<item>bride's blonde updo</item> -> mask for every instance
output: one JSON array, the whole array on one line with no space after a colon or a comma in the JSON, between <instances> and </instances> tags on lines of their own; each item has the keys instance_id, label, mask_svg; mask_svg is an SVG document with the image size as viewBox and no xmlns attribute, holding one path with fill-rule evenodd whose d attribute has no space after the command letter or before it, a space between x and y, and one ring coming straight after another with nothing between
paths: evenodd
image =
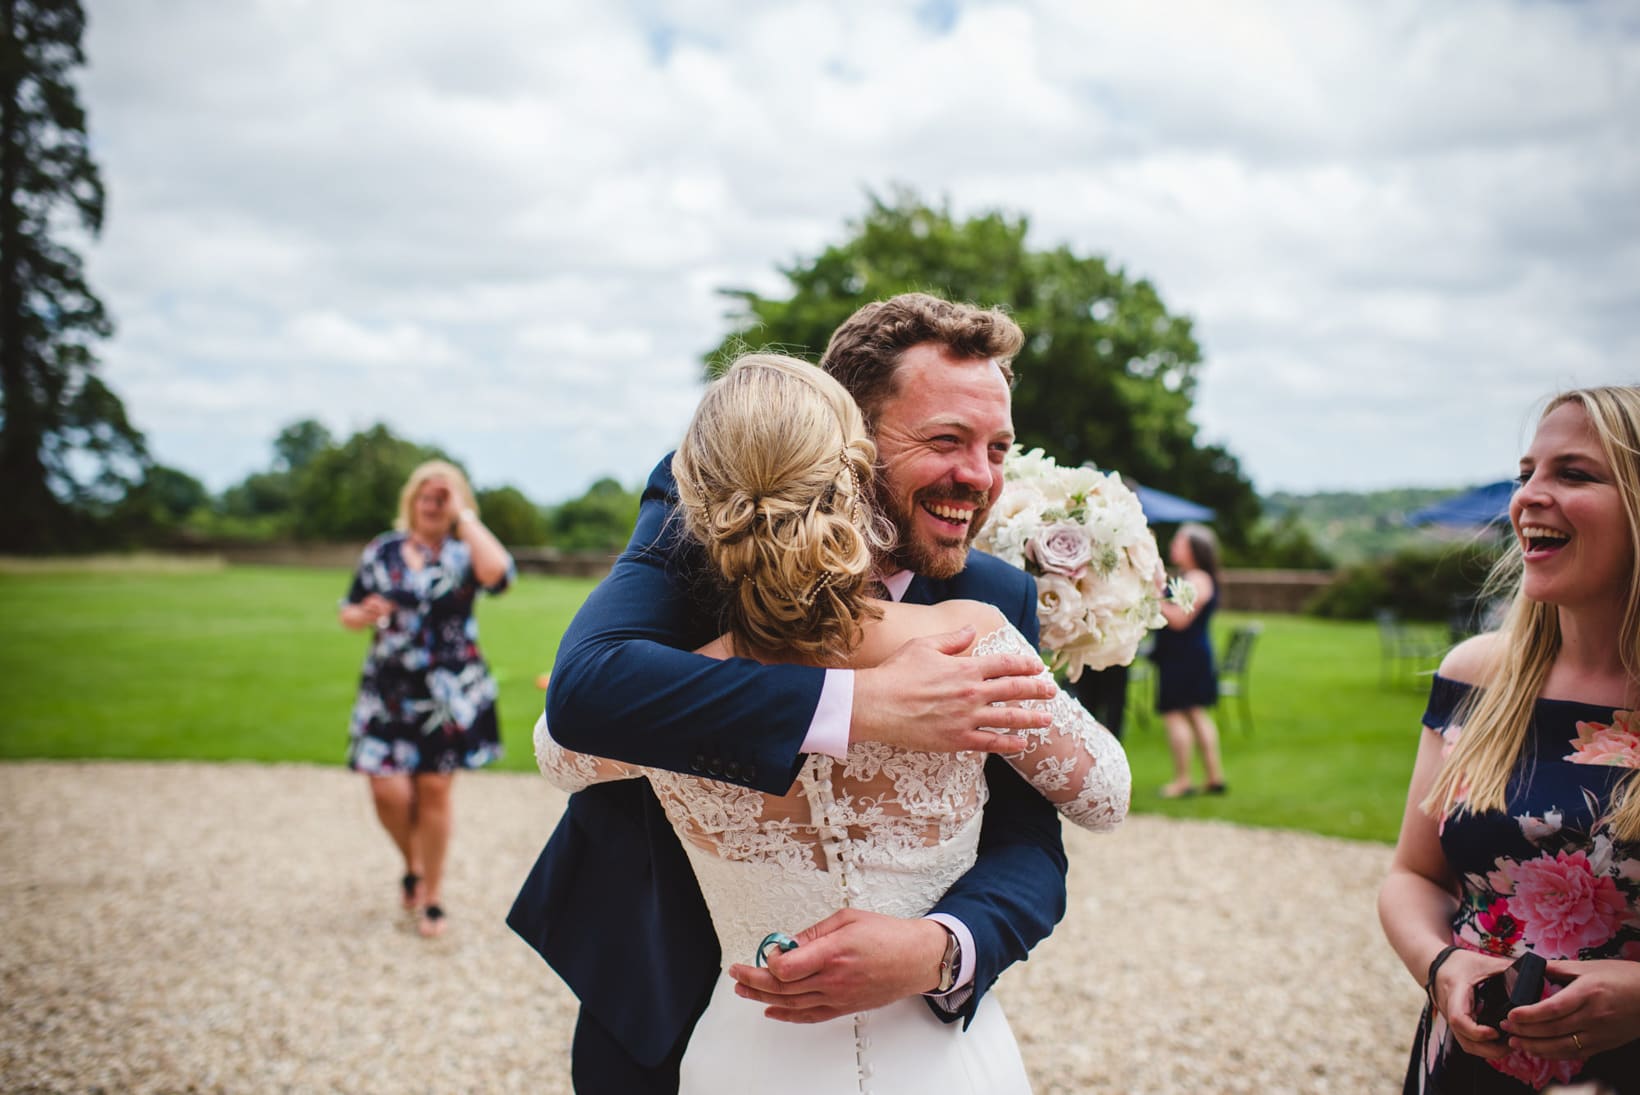
<instances>
[{"instance_id":1,"label":"bride's blonde updo","mask_svg":"<svg viewBox=\"0 0 1640 1095\"><path fill-rule=\"evenodd\" d=\"M779 354L743 354L706 392L671 463L687 533L701 544L728 591L725 625L740 653L788 655L823 663L838 660L859 642L862 619L880 614L866 600L875 557L892 546L892 526L873 511L870 492L876 454L854 400L839 383L817 367Z\"/></svg>"}]
</instances>

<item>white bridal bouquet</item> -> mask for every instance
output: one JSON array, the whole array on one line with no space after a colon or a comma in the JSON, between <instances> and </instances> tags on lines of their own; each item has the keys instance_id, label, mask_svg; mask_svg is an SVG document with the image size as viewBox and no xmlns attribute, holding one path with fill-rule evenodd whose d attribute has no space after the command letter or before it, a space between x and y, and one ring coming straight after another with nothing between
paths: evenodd
<instances>
[{"instance_id":1,"label":"white bridal bouquet","mask_svg":"<svg viewBox=\"0 0 1640 1095\"><path fill-rule=\"evenodd\" d=\"M1036 576L1042 647L1054 669L1065 668L1068 679L1076 682L1083 670L1130 664L1147 632L1165 626L1158 584L1166 572L1137 496L1114 474L1081 467L1060 467L1039 448L1024 453L1015 445L1004 462L1005 489L973 545ZM1194 589L1181 581L1170 588L1168 598L1188 609Z\"/></svg>"}]
</instances>

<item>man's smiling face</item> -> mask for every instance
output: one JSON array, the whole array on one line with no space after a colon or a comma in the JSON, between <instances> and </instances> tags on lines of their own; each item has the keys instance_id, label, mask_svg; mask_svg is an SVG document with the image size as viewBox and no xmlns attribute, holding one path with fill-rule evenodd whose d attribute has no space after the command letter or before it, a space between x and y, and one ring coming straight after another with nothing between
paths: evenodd
<instances>
[{"instance_id":1,"label":"man's smiling face","mask_svg":"<svg viewBox=\"0 0 1640 1095\"><path fill-rule=\"evenodd\" d=\"M903 352L895 374L896 390L878 409L873 426L882 471L876 488L879 506L895 523L899 536L894 562L914 572L933 578L950 578L964 569L968 548L1003 489L1002 462L1014 439L1008 383L994 359L949 357L937 344L923 343Z\"/></svg>"}]
</instances>

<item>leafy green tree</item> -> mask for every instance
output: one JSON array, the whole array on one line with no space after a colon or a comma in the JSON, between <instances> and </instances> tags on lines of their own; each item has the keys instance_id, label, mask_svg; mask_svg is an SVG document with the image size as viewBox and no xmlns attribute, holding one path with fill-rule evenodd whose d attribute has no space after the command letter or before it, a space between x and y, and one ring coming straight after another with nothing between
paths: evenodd
<instances>
[{"instance_id":1,"label":"leafy green tree","mask_svg":"<svg viewBox=\"0 0 1640 1095\"><path fill-rule=\"evenodd\" d=\"M144 481L133 494L139 493L149 499L157 515L168 524L179 523L196 511L209 506L211 499L209 491L199 480L185 472L165 465L155 464L148 468Z\"/></svg>"},{"instance_id":2,"label":"leafy green tree","mask_svg":"<svg viewBox=\"0 0 1640 1095\"><path fill-rule=\"evenodd\" d=\"M1501 545L1480 542L1467 542L1440 547L1422 546L1406 549L1392 556L1346 567L1305 609L1312 615L1341 619L1367 619L1377 610L1387 608L1408 619L1438 621L1471 615L1490 572L1501 553Z\"/></svg>"},{"instance_id":3,"label":"leafy green tree","mask_svg":"<svg viewBox=\"0 0 1640 1095\"><path fill-rule=\"evenodd\" d=\"M707 357L709 372L721 370L737 351L749 346L769 346L817 359L835 328L862 303L917 289L952 299L1006 307L1026 332L1027 344L1017 358L1013 414L1021 444L1041 447L1063 464L1092 463L1213 507L1219 515L1215 525L1227 545L1244 544L1260 512L1257 498L1234 457L1219 446L1200 446L1189 416L1202 357L1188 318L1169 313L1154 286L1095 256L1079 256L1064 246L1040 252L1026 247L1027 219L995 211L958 222L946 205L932 208L906 189L886 201L872 194L865 218L849 226L848 239L781 271L792 291L785 299L766 298L751 290L724 290L738 304L731 315L737 329Z\"/></svg>"},{"instance_id":4,"label":"leafy green tree","mask_svg":"<svg viewBox=\"0 0 1640 1095\"><path fill-rule=\"evenodd\" d=\"M424 460L443 459L458 463L439 450L401 439L380 423L351 437L342 445L324 450L305 465L296 479L292 503L292 532L300 539L365 540L390 528L396 516L399 494L411 471Z\"/></svg>"},{"instance_id":5,"label":"leafy green tree","mask_svg":"<svg viewBox=\"0 0 1640 1095\"><path fill-rule=\"evenodd\" d=\"M550 544L565 551L601 551L618 552L624 547L632 532L640 500L639 494L627 490L614 479L605 477L593 483L583 496L550 509L548 516Z\"/></svg>"},{"instance_id":6,"label":"leafy green tree","mask_svg":"<svg viewBox=\"0 0 1640 1095\"><path fill-rule=\"evenodd\" d=\"M1336 564L1333 558L1317 544L1309 529L1295 512L1288 512L1275 521L1261 520L1254 528L1246 545L1229 549L1225 554L1225 564L1232 567L1329 570Z\"/></svg>"},{"instance_id":7,"label":"leafy green tree","mask_svg":"<svg viewBox=\"0 0 1640 1095\"><path fill-rule=\"evenodd\" d=\"M264 536L277 534L291 519L298 475L322 455L336 448L336 442L327 429L315 419L304 419L290 424L282 429L272 443L274 455L270 470L252 473L239 483L224 491L216 508L218 514L227 519L220 531L250 532Z\"/></svg>"},{"instance_id":8,"label":"leafy green tree","mask_svg":"<svg viewBox=\"0 0 1640 1095\"><path fill-rule=\"evenodd\" d=\"M221 497L219 509L226 515L237 518L254 518L288 514L293 505L295 486L292 474L285 471L254 473L249 475L240 483L225 490Z\"/></svg>"},{"instance_id":9,"label":"leafy green tree","mask_svg":"<svg viewBox=\"0 0 1640 1095\"><path fill-rule=\"evenodd\" d=\"M510 485L498 488L475 491L483 522L502 543L510 547L534 546L546 543L548 538L547 524L541 510L520 491Z\"/></svg>"},{"instance_id":10,"label":"leafy green tree","mask_svg":"<svg viewBox=\"0 0 1640 1095\"><path fill-rule=\"evenodd\" d=\"M162 540L186 524L191 516L209 512L212 500L209 490L197 479L187 473L165 465L153 464L147 468L143 481L128 491L103 522L105 539L129 543Z\"/></svg>"},{"instance_id":11,"label":"leafy green tree","mask_svg":"<svg viewBox=\"0 0 1640 1095\"><path fill-rule=\"evenodd\" d=\"M81 46L85 20L79 0L0 0L0 480L8 494L5 520L0 522L0 550L42 551L72 545L88 536L90 515L105 511L141 479L148 459L143 436L129 422L120 400L96 375L92 343L112 333L111 319L84 279L80 256L53 237L71 220L93 235L101 229L105 191L88 147L85 114L68 73L86 62Z\"/></svg>"},{"instance_id":12,"label":"leafy green tree","mask_svg":"<svg viewBox=\"0 0 1640 1095\"><path fill-rule=\"evenodd\" d=\"M274 470L280 470L294 474L299 472L325 451L335 447L335 440L326 428L318 420L304 419L286 426L277 436L273 443L275 454Z\"/></svg>"}]
</instances>

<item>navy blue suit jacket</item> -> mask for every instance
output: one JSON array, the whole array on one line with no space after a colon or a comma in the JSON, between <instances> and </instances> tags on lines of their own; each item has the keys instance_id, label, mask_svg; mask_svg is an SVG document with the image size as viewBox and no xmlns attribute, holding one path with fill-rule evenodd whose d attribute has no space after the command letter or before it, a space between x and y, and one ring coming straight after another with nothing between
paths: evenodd
<instances>
[{"instance_id":1,"label":"navy blue suit jacket","mask_svg":"<svg viewBox=\"0 0 1640 1095\"><path fill-rule=\"evenodd\" d=\"M788 791L804 760L798 750L810 726L824 680L822 669L707 658L689 652L723 633L703 551L685 539L672 515L676 499L668 457L651 474L630 546L575 616L560 645L546 699L546 715L555 739L571 749L678 772L695 772L777 795ZM591 786L575 795L516 899L507 921L562 976L589 1012L645 1067L654 1067L692 1030L724 962L690 865L647 780L627 780ZM999 974L1049 933L1064 913L1066 863L1055 809L995 756L986 767L991 797L983 818L978 862L935 907L967 925L976 943L974 992L959 1016L966 1019ZM917 604L964 598L993 603L1035 644L1038 636L1035 584L1026 573L983 553L970 552L966 569L948 582L915 577L904 599Z\"/></svg>"}]
</instances>

